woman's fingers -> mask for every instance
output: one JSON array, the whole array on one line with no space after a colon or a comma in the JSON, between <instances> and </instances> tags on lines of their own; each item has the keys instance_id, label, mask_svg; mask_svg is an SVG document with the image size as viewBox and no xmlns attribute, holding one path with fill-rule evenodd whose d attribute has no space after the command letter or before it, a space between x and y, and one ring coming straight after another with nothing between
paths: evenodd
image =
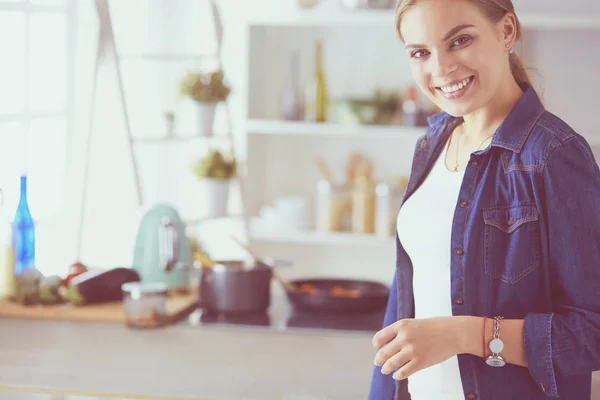
<instances>
[{"instance_id":1,"label":"woman's fingers","mask_svg":"<svg viewBox=\"0 0 600 400\"><path fill-rule=\"evenodd\" d=\"M393 371L398 370L406 364L411 361L412 353L409 349L405 348L397 352L386 361L381 368L381 372L386 375L387 375Z\"/></svg>"},{"instance_id":2,"label":"woman's fingers","mask_svg":"<svg viewBox=\"0 0 600 400\"><path fill-rule=\"evenodd\" d=\"M374 361L375 365L380 366L384 365L389 359L397 354L402 348L402 343L396 339L391 341L379 349L375 357Z\"/></svg>"},{"instance_id":3,"label":"woman's fingers","mask_svg":"<svg viewBox=\"0 0 600 400\"><path fill-rule=\"evenodd\" d=\"M399 332L406 328L410 323L410 319L404 319L396 322L384 328L376 333L373 338L373 346L379 349L381 348L395 338Z\"/></svg>"},{"instance_id":4,"label":"woman's fingers","mask_svg":"<svg viewBox=\"0 0 600 400\"><path fill-rule=\"evenodd\" d=\"M397 331L397 327L393 324L379 331L374 335L372 344L375 348L380 349L396 337Z\"/></svg>"},{"instance_id":5,"label":"woman's fingers","mask_svg":"<svg viewBox=\"0 0 600 400\"><path fill-rule=\"evenodd\" d=\"M403 380L408 378L418 370L417 364L415 360L410 360L405 364L397 371L391 376L395 380Z\"/></svg>"}]
</instances>

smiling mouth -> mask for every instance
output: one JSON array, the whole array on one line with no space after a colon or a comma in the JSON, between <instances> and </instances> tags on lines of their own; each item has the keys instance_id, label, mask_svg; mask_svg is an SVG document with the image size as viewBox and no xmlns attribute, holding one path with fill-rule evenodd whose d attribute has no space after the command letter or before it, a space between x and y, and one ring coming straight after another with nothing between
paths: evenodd
<instances>
[{"instance_id":1,"label":"smiling mouth","mask_svg":"<svg viewBox=\"0 0 600 400\"><path fill-rule=\"evenodd\" d=\"M447 96L454 97L459 94L463 92L472 82L475 76L471 76L451 85L447 85L438 87L435 87L436 90Z\"/></svg>"}]
</instances>

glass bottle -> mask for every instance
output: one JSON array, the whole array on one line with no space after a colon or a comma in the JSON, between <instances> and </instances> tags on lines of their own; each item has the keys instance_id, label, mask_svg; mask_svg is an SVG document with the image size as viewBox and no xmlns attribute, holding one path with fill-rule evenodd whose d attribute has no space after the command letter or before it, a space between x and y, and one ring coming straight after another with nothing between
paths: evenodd
<instances>
[{"instance_id":1,"label":"glass bottle","mask_svg":"<svg viewBox=\"0 0 600 400\"><path fill-rule=\"evenodd\" d=\"M303 119L304 115L303 97L299 87L299 57L298 52L294 51L291 55L290 60L290 68L289 75L281 95L281 113L284 120L298 121Z\"/></svg>"},{"instance_id":2,"label":"glass bottle","mask_svg":"<svg viewBox=\"0 0 600 400\"><path fill-rule=\"evenodd\" d=\"M326 122L328 118L328 99L327 80L323 66L323 46L322 42L318 42L315 47L315 66L314 75L311 82L307 85L306 92L306 112L305 119L309 121L318 122Z\"/></svg>"},{"instance_id":3,"label":"glass bottle","mask_svg":"<svg viewBox=\"0 0 600 400\"><path fill-rule=\"evenodd\" d=\"M33 219L31 215L27 199L27 176L21 176L20 181L20 197L13 223L13 230L12 239L15 257L15 275L19 275L24 270L31 267L35 267L35 229Z\"/></svg>"}]
</instances>

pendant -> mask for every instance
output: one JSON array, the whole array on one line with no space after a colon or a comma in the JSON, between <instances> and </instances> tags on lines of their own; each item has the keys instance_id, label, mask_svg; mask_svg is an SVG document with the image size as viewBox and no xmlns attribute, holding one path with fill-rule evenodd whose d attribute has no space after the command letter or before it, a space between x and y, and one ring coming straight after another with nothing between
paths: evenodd
<instances>
[{"instance_id":1,"label":"pendant","mask_svg":"<svg viewBox=\"0 0 600 400\"><path fill-rule=\"evenodd\" d=\"M490 341L489 346L490 351L494 354L497 354L501 353L504 347L504 343L499 338L495 338Z\"/></svg>"},{"instance_id":2,"label":"pendant","mask_svg":"<svg viewBox=\"0 0 600 400\"><path fill-rule=\"evenodd\" d=\"M498 355L491 355L493 356L489 356L486 360L486 364L493 367L502 367L506 365L506 362Z\"/></svg>"}]
</instances>

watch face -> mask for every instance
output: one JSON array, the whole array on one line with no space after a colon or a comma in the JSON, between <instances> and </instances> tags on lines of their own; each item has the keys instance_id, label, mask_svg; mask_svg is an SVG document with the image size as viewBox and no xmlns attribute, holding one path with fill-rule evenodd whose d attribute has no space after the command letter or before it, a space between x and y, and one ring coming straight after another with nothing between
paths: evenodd
<instances>
[{"instance_id":1,"label":"watch face","mask_svg":"<svg viewBox=\"0 0 600 400\"><path fill-rule=\"evenodd\" d=\"M486 359L486 363L491 366L494 367L501 367L505 366L506 363L505 362L501 357L497 356L498 357L491 356L490 357Z\"/></svg>"}]
</instances>

